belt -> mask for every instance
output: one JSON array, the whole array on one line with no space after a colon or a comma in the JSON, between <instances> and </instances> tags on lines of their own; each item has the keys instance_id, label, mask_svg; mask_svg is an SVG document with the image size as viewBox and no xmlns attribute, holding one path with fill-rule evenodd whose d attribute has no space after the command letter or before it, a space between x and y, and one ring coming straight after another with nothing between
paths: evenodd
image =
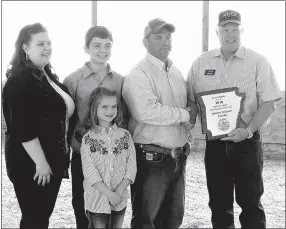
<instances>
[{"instance_id":1,"label":"belt","mask_svg":"<svg viewBox=\"0 0 286 229\"><path fill-rule=\"evenodd\" d=\"M171 158L175 158L177 157L181 154L183 153L183 147L179 147L175 148L172 149L159 146L152 144L142 144L134 143L135 147L140 149L144 153L148 153L152 152L161 154L165 155L169 155L173 157Z\"/></svg>"}]
</instances>

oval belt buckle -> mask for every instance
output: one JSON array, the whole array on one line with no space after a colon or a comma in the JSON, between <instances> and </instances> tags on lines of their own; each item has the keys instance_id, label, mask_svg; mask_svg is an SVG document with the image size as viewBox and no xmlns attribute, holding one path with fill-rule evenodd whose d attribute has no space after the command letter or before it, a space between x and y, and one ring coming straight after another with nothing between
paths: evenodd
<instances>
[{"instance_id":1,"label":"oval belt buckle","mask_svg":"<svg viewBox=\"0 0 286 229\"><path fill-rule=\"evenodd\" d=\"M172 158L175 158L175 149L171 149L171 154Z\"/></svg>"}]
</instances>

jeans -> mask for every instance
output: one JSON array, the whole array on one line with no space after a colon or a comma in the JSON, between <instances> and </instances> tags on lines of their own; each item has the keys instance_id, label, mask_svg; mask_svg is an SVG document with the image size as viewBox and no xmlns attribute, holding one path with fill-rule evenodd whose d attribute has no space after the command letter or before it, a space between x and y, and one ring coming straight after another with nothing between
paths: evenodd
<instances>
[{"instance_id":1,"label":"jeans","mask_svg":"<svg viewBox=\"0 0 286 229\"><path fill-rule=\"evenodd\" d=\"M87 229L88 227L88 220L85 214L84 205L84 195L83 182L84 178L82 168L81 156L79 152L74 152L72 156L71 166L72 186L72 207L73 205L76 220L76 224L78 229Z\"/></svg>"},{"instance_id":2,"label":"jeans","mask_svg":"<svg viewBox=\"0 0 286 229\"><path fill-rule=\"evenodd\" d=\"M89 211L86 211L86 214L88 218L89 223L88 227L89 229L106 228L110 229L115 228L117 229L122 227L123 222L126 209L125 207L123 210L119 211L111 211L111 214L99 213L93 213Z\"/></svg>"},{"instance_id":3,"label":"jeans","mask_svg":"<svg viewBox=\"0 0 286 229\"><path fill-rule=\"evenodd\" d=\"M140 148L136 147L137 161L137 173L135 181L131 186L132 217L131 222L131 228L179 228L183 220L185 199L185 175L186 157L184 153L175 159L170 156L172 155L164 155L158 158L158 153L156 156L156 161L151 161L142 156L142 152Z\"/></svg>"},{"instance_id":4,"label":"jeans","mask_svg":"<svg viewBox=\"0 0 286 229\"><path fill-rule=\"evenodd\" d=\"M209 193L209 204L212 214L211 219L213 228L234 228L233 201L234 203L234 189L237 204L241 207L242 211L239 217L242 228L266 228L266 222L265 213L261 203L261 197L264 191L262 175L263 161L263 153L261 145L260 136L257 131L251 139L246 139L238 143L230 142L226 142L219 140L207 141L205 155L205 165L208 191Z\"/></svg>"},{"instance_id":5,"label":"jeans","mask_svg":"<svg viewBox=\"0 0 286 229\"><path fill-rule=\"evenodd\" d=\"M21 176L14 177L12 183L13 183L15 192L22 214L20 222L20 229L31 229L36 228L47 229L49 225L49 219L53 211L62 180L62 176L56 175L52 175L51 178L50 183L44 186L38 185L36 181L33 180L34 174L31 173L28 177L26 174L21 174Z\"/></svg>"}]
</instances>

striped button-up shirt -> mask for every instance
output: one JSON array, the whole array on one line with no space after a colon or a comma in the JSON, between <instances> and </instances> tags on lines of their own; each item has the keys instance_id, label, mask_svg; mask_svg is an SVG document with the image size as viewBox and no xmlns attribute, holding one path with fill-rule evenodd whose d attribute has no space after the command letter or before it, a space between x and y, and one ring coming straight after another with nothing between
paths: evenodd
<instances>
[{"instance_id":1,"label":"striped button-up shirt","mask_svg":"<svg viewBox=\"0 0 286 229\"><path fill-rule=\"evenodd\" d=\"M281 93L272 68L268 60L261 55L251 50L241 46L231 58L227 62L225 59L220 49L215 49L204 53L195 60L189 72L187 80L188 100L195 101L195 93L231 87L238 87L240 93L244 93L246 95L241 115L242 126L248 125L260 105L264 102L281 99ZM207 74L206 70L213 70L208 72L212 74Z\"/></svg>"},{"instance_id":2,"label":"striped button-up shirt","mask_svg":"<svg viewBox=\"0 0 286 229\"><path fill-rule=\"evenodd\" d=\"M186 143L189 132L182 123L188 121L190 117L186 107L187 102L186 85L185 81L180 71L168 60L167 68L162 61L147 53L145 58L138 63L125 78L122 93L123 97L127 104L132 115L129 121L128 127L135 143L148 144L154 144L168 148L174 148L183 146Z\"/></svg>"},{"instance_id":3,"label":"striped button-up shirt","mask_svg":"<svg viewBox=\"0 0 286 229\"><path fill-rule=\"evenodd\" d=\"M113 191L115 190L117 186L121 183L124 178L129 179L133 184L137 171L135 149L130 133L126 130L118 127L114 124L107 133L104 128L98 126L93 130L89 130L83 137L81 148L81 155L84 178L84 193L85 209L91 212L98 213L103 213L110 214L112 209L114 211L119 211L127 206L128 191L126 189L123 194L122 200L119 204L111 205L106 197L93 186L96 182L102 182Z\"/></svg>"}]
</instances>

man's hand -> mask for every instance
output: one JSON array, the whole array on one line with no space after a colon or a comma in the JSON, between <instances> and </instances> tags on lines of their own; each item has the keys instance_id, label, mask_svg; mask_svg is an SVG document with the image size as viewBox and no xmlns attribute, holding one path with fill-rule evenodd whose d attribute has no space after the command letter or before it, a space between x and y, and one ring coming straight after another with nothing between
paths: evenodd
<instances>
[{"instance_id":1,"label":"man's hand","mask_svg":"<svg viewBox=\"0 0 286 229\"><path fill-rule=\"evenodd\" d=\"M239 142L244 140L249 136L248 131L244 128L239 128L235 129L229 133L227 137L220 139L223 141L228 141Z\"/></svg>"}]
</instances>

